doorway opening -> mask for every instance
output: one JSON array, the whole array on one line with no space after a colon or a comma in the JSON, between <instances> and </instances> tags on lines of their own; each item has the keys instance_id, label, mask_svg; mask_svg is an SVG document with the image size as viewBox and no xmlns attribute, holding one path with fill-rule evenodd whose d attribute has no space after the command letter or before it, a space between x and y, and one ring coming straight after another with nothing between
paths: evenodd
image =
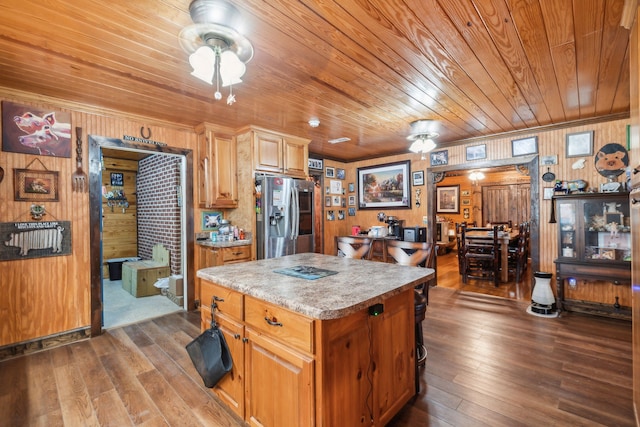
<instances>
[{"instance_id":1,"label":"doorway opening","mask_svg":"<svg viewBox=\"0 0 640 427\"><path fill-rule=\"evenodd\" d=\"M192 151L154 145L147 147L141 144L133 144L117 139L89 136L89 179L90 197L91 306L92 316L91 325L92 337L101 334L103 329L162 315L172 310L187 310L193 303L193 279L189 273L193 270L193 220L186 214L192 203L192 183L186 178L192 176ZM138 295L131 291L131 278L127 278L125 287L121 277L117 280L106 279L105 254L109 255L113 245L103 249L103 242L109 236L104 228L103 193L106 187L103 174L104 157L124 161L133 159L141 164L151 164L155 161L167 163L176 176L168 180L164 190L171 194L171 208L174 212L172 237L157 238L158 242L169 243L171 255L167 268L162 270L164 274L179 275L182 279L184 297L171 300L166 296L158 295L163 301L151 301L157 297ZM141 226L139 231L134 228L130 234L136 234L134 241L136 255L141 254L143 259L151 259L151 246L155 239L154 233L158 233L157 228ZM146 204L144 209L153 213L145 215L140 206L130 212L136 224L141 224L145 221L153 222L154 212L165 208ZM166 169L157 170L159 175L148 166L144 174L146 181L164 177L167 173ZM109 204L107 209L127 211L127 202L121 200L119 204ZM135 194L135 200L139 199L141 195ZM129 215L125 215L120 218L126 220ZM147 288L154 285L147 283Z\"/></svg>"},{"instance_id":2,"label":"doorway opening","mask_svg":"<svg viewBox=\"0 0 640 427\"><path fill-rule=\"evenodd\" d=\"M531 235L530 243L531 265L532 271L536 271L539 267L539 208L538 204L539 194L539 159L538 155L530 155L513 158L481 162L473 162L473 168L467 163L458 165L450 165L434 167L427 170L430 174L427 184L427 198L430 202L427 208L427 213L430 223L429 232L430 233L429 239L433 239L437 232L436 227L437 222L436 219L437 214L436 207L437 203L436 196L436 186L449 174L453 175L467 172L471 169L490 169L503 168L508 166L526 169L528 173L530 182L527 196L529 198L522 203L528 206Z\"/></svg>"}]
</instances>

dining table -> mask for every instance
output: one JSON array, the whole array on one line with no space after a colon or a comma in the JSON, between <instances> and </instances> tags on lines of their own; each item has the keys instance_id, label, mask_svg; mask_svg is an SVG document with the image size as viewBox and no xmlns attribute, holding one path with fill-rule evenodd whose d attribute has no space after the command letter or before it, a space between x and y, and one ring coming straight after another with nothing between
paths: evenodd
<instances>
[{"instance_id":1,"label":"dining table","mask_svg":"<svg viewBox=\"0 0 640 427\"><path fill-rule=\"evenodd\" d=\"M498 239L500 247L501 266L500 279L501 282L508 282L508 254L509 244L517 239L519 235L519 231L516 229L511 229L508 231L498 231ZM488 240L492 238L487 231L475 230L470 230L465 232L465 240Z\"/></svg>"}]
</instances>

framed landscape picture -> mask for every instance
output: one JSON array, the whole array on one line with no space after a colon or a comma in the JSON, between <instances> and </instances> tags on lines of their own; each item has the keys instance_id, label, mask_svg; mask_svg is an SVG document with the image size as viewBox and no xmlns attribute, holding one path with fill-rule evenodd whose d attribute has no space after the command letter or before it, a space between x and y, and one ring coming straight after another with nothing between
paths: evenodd
<instances>
[{"instance_id":1,"label":"framed landscape picture","mask_svg":"<svg viewBox=\"0 0 640 427\"><path fill-rule=\"evenodd\" d=\"M359 209L402 208L410 208L410 161L402 161L404 162L391 163L377 166L358 168L357 172L358 178L358 191Z\"/></svg>"}]
</instances>

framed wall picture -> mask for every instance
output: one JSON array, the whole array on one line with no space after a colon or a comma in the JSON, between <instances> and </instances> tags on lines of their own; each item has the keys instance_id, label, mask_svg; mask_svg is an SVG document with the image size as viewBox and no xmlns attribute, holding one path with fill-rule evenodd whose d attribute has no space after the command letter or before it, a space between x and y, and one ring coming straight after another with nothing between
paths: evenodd
<instances>
[{"instance_id":1,"label":"framed wall picture","mask_svg":"<svg viewBox=\"0 0 640 427\"><path fill-rule=\"evenodd\" d=\"M463 206L467 206L471 205L471 200L468 198L463 198L462 200L461 198L461 203Z\"/></svg>"},{"instance_id":2,"label":"framed wall picture","mask_svg":"<svg viewBox=\"0 0 640 427\"><path fill-rule=\"evenodd\" d=\"M485 159L487 157L486 148L486 144L471 146L466 147L466 161Z\"/></svg>"},{"instance_id":3,"label":"framed wall picture","mask_svg":"<svg viewBox=\"0 0 640 427\"><path fill-rule=\"evenodd\" d=\"M325 207L330 207L331 205L332 200L331 196L326 196L325 199Z\"/></svg>"},{"instance_id":4,"label":"framed wall picture","mask_svg":"<svg viewBox=\"0 0 640 427\"><path fill-rule=\"evenodd\" d=\"M409 189L410 165L410 161L404 161L402 162L392 163L368 167L358 168L357 172L358 180L358 193L359 209L402 208L410 208L410 193Z\"/></svg>"},{"instance_id":5,"label":"framed wall picture","mask_svg":"<svg viewBox=\"0 0 640 427\"><path fill-rule=\"evenodd\" d=\"M204 211L201 213L202 223L201 221L202 226L202 230L217 230L220 225L220 222L223 218L223 214L220 212L208 211Z\"/></svg>"},{"instance_id":6,"label":"framed wall picture","mask_svg":"<svg viewBox=\"0 0 640 427\"><path fill-rule=\"evenodd\" d=\"M356 204L356 197L352 195L350 196L348 196L348 205L351 206L355 206Z\"/></svg>"},{"instance_id":7,"label":"framed wall picture","mask_svg":"<svg viewBox=\"0 0 640 427\"><path fill-rule=\"evenodd\" d=\"M512 140L512 157L534 154L538 152L537 136L532 136L534 137L529 137L520 139Z\"/></svg>"},{"instance_id":8,"label":"framed wall picture","mask_svg":"<svg viewBox=\"0 0 640 427\"><path fill-rule=\"evenodd\" d=\"M22 169L14 169L14 200L19 201L35 201L39 202L46 201L59 201L59 196L58 178L59 174L57 171Z\"/></svg>"},{"instance_id":9,"label":"framed wall picture","mask_svg":"<svg viewBox=\"0 0 640 427\"><path fill-rule=\"evenodd\" d=\"M336 171L336 177L339 179L345 179L345 170L341 168L337 168Z\"/></svg>"},{"instance_id":10,"label":"framed wall picture","mask_svg":"<svg viewBox=\"0 0 640 427\"><path fill-rule=\"evenodd\" d=\"M2 150L6 152L22 153L27 154L70 158L72 153L71 134L71 112L44 110L11 102L2 101Z\"/></svg>"},{"instance_id":11,"label":"framed wall picture","mask_svg":"<svg viewBox=\"0 0 640 427\"><path fill-rule=\"evenodd\" d=\"M459 184L454 186L442 186L436 188L436 213L459 213L459 204L460 200L459 193Z\"/></svg>"},{"instance_id":12,"label":"framed wall picture","mask_svg":"<svg viewBox=\"0 0 640 427\"><path fill-rule=\"evenodd\" d=\"M413 181L413 185L415 186L419 186L424 185L424 171L414 171L412 174Z\"/></svg>"},{"instance_id":13,"label":"framed wall picture","mask_svg":"<svg viewBox=\"0 0 640 427\"><path fill-rule=\"evenodd\" d=\"M439 151L435 151L430 153L430 165L432 166L436 166L447 165L448 163L448 150L441 150Z\"/></svg>"},{"instance_id":14,"label":"framed wall picture","mask_svg":"<svg viewBox=\"0 0 640 427\"><path fill-rule=\"evenodd\" d=\"M567 134L566 139L566 157L576 157L591 156L593 153L593 139L594 131L585 131L587 132L582 132Z\"/></svg>"},{"instance_id":15,"label":"framed wall picture","mask_svg":"<svg viewBox=\"0 0 640 427\"><path fill-rule=\"evenodd\" d=\"M348 189L349 193L351 193L355 192L355 184L353 183L349 183L348 185Z\"/></svg>"},{"instance_id":16,"label":"framed wall picture","mask_svg":"<svg viewBox=\"0 0 640 427\"><path fill-rule=\"evenodd\" d=\"M325 177L330 178L334 178L335 176L335 168L331 167L326 167L325 170Z\"/></svg>"},{"instance_id":17,"label":"framed wall picture","mask_svg":"<svg viewBox=\"0 0 640 427\"><path fill-rule=\"evenodd\" d=\"M333 194L342 194L343 192L342 185L342 181L338 180L330 180L330 193Z\"/></svg>"},{"instance_id":18,"label":"framed wall picture","mask_svg":"<svg viewBox=\"0 0 640 427\"><path fill-rule=\"evenodd\" d=\"M110 185L113 186L120 186L120 187L124 186L124 174L122 173L110 173Z\"/></svg>"},{"instance_id":19,"label":"framed wall picture","mask_svg":"<svg viewBox=\"0 0 640 427\"><path fill-rule=\"evenodd\" d=\"M546 200L550 200L553 198L554 192L554 187L544 187L543 190L543 199Z\"/></svg>"}]
</instances>

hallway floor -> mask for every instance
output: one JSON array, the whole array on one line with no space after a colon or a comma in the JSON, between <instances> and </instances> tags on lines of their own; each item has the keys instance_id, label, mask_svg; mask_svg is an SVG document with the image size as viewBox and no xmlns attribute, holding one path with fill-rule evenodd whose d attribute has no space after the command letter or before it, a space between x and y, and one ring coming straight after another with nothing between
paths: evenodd
<instances>
[{"instance_id":1,"label":"hallway floor","mask_svg":"<svg viewBox=\"0 0 640 427\"><path fill-rule=\"evenodd\" d=\"M137 298L130 294L122 288L122 280L111 281L106 278L103 282L103 300L104 304L103 317L103 328L107 329L126 325L183 310L182 308L165 296L160 294L151 296Z\"/></svg>"}]
</instances>

